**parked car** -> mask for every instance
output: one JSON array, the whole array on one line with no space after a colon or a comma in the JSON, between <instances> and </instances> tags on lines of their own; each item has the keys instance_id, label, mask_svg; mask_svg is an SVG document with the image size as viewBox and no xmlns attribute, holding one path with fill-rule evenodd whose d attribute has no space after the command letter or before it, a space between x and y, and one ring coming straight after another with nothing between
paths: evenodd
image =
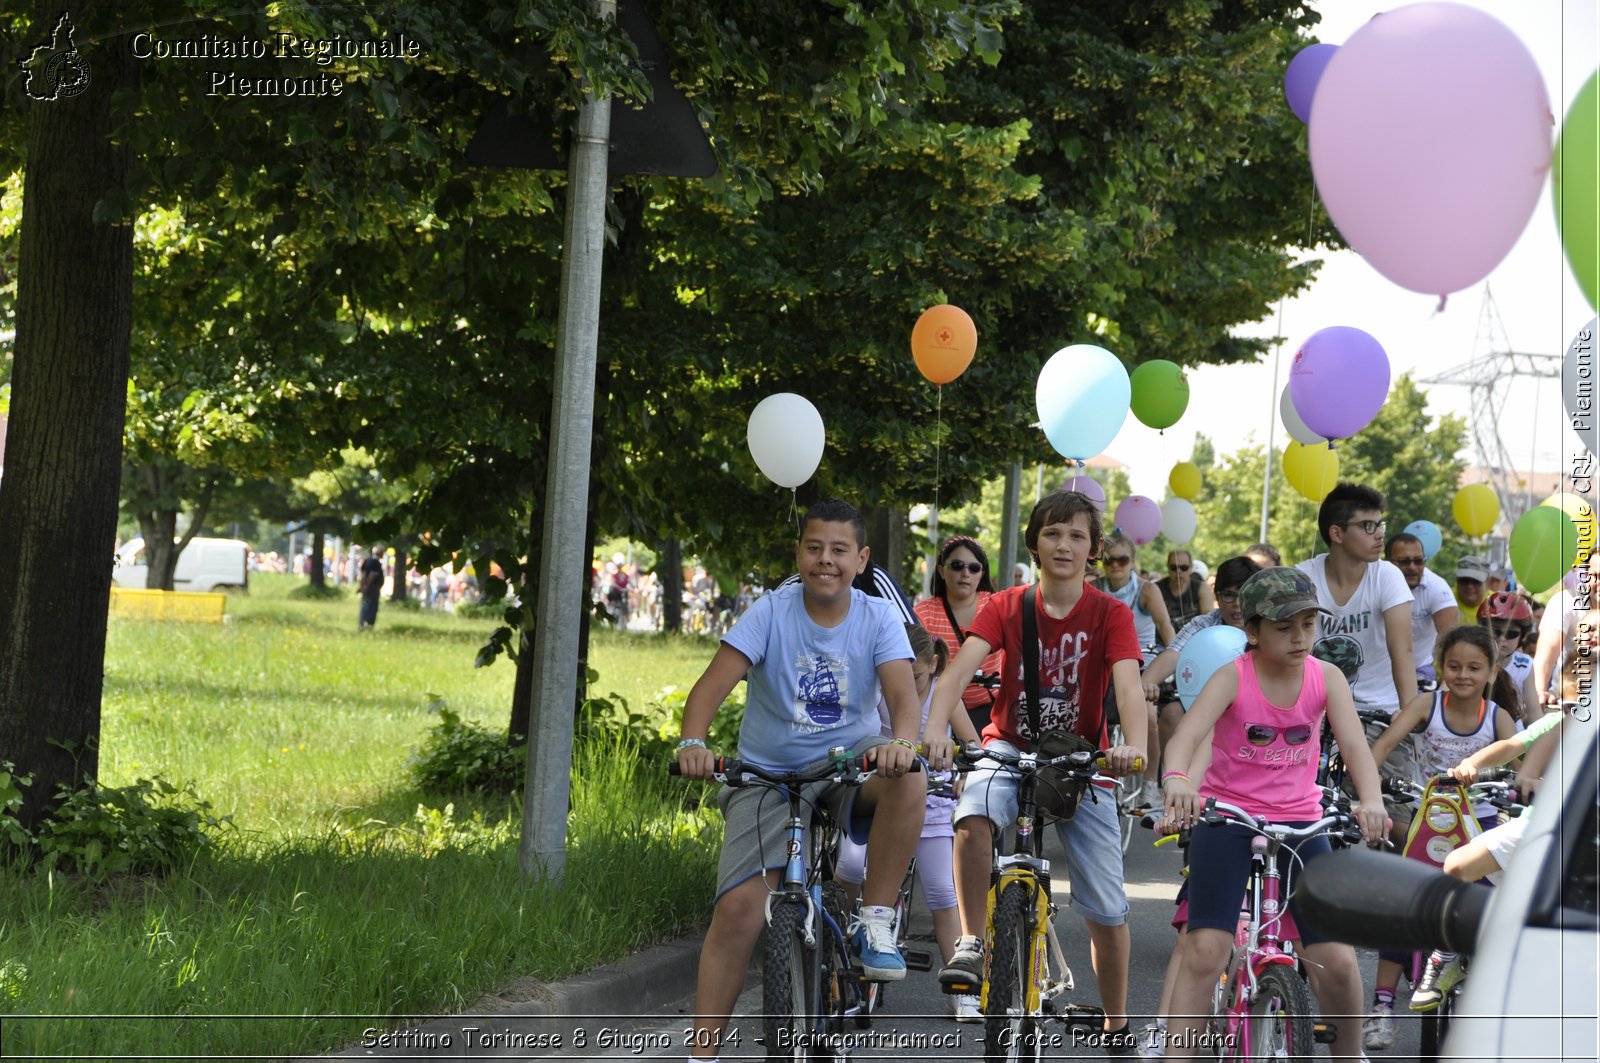
<instances>
[{"instance_id":1,"label":"parked car","mask_svg":"<svg viewBox=\"0 0 1600 1063\"><path fill-rule=\"evenodd\" d=\"M178 557L174 574L173 589L177 591L208 592L218 590L248 590L248 544L241 540L198 537L193 538ZM136 537L122 546L116 557L111 584L116 587L141 589L147 587L148 567L144 539Z\"/></svg>"}]
</instances>

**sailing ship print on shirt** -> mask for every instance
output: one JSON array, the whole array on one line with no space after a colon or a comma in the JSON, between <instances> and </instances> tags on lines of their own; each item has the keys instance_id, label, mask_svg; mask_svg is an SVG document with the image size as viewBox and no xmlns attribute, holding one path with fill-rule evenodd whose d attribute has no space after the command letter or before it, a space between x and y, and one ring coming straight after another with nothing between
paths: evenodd
<instances>
[{"instance_id":1,"label":"sailing ship print on shirt","mask_svg":"<svg viewBox=\"0 0 1600 1063\"><path fill-rule=\"evenodd\" d=\"M834 727L842 722L843 708L848 696L848 672L846 658L819 653L801 655L797 660L798 690L795 713L795 725L802 731L813 732Z\"/></svg>"}]
</instances>

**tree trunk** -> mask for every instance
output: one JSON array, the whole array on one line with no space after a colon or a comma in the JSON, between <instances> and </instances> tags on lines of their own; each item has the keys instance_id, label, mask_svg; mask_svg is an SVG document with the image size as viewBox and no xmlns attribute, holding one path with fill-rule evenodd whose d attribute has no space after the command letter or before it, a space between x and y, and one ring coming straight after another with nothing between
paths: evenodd
<instances>
[{"instance_id":1,"label":"tree trunk","mask_svg":"<svg viewBox=\"0 0 1600 1063\"><path fill-rule=\"evenodd\" d=\"M662 628L665 632L679 633L682 627L682 594L683 590L681 541L675 538L667 540L663 545L657 571L661 606Z\"/></svg>"},{"instance_id":2,"label":"tree trunk","mask_svg":"<svg viewBox=\"0 0 1600 1063\"><path fill-rule=\"evenodd\" d=\"M406 547L402 545L394 545L395 561L392 582L390 600L394 602L405 602L408 597L408 560Z\"/></svg>"},{"instance_id":3,"label":"tree trunk","mask_svg":"<svg viewBox=\"0 0 1600 1063\"><path fill-rule=\"evenodd\" d=\"M174 539L177 513L171 510L158 510L150 512L141 512L137 515L141 533L144 540L147 569L146 588L172 590L176 563L178 553Z\"/></svg>"},{"instance_id":4,"label":"tree trunk","mask_svg":"<svg viewBox=\"0 0 1600 1063\"><path fill-rule=\"evenodd\" d=\"M112 142L111 97L135 81L132 52L111 27L116 8L74 3L77 45L91 77L86 92L45 102L28 102L28 140L5 476L0 482L0 751L33 779L18 818L32 828L53 803L58 786L96 775L110 575L116 532L131 329L132 226L121 219L93 220L97 202L121 202L129 165L128 148ZM31 35L47 38L60 8L40 4Z\"/></svg>"},{"instance_id":5,"label":"tree trunk","mask_svg":"<svg viewBox=\"0 0 1600 1063\"><path fill-rule=\"evenodd\" d=\"M325 534L322 530L314 530L312 534L311 554L308 567L308 574L311 586L319 590L325 589L326 583L324 564Z\"/></svg>"}]
</instances>

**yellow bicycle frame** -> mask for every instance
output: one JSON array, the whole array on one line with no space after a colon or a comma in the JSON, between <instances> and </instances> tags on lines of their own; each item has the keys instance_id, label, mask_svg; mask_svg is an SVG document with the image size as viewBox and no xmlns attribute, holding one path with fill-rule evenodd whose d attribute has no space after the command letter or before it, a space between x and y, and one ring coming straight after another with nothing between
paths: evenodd
<instances>
[{"instance_id":1,"label":"yellow bicycle frame","mask_svg":"<svg viewBox=\"0 0 1600 1063\"><path fill-rule=\"evenodd\" d=\"M1035 1015L1040 1014L1042 990L1048 974L1048 935L1051 924L1051 892L1045 888L1032 868L1025 866L1003 868L988 893L986 927L986 956L992 957L995 939L995 915L999 898L1010 884L1019 883L1032 892L1035 902L1034 925L1030 947L1031 975L1023 992L1023 1007L1026 1014ZM980 1005L987 1011L991 977L985 976Z\"/></svg>"}]
</instances>

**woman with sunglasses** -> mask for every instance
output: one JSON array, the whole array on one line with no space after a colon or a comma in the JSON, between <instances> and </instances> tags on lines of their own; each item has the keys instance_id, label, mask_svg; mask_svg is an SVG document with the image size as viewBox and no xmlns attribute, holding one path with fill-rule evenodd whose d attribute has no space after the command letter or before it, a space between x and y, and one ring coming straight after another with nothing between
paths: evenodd
<instances>
[{"instance_id":1,"label":"woman with sunglasses","mask_svg":"<svg viewBox=\"0 0 1600 1063\"><path fill-rule=\"evenodd\" d=\"M1381 842L1387 827L1377 769L1366 744L1347 681L1337 667L1310 656L1322 607L1311 579L1298 570L1275 566L1255 574L1240 588L1248 650L1231 666L1219 668L1203 688L1166 748L1167 768L1163 774L1167 818L1180 825L1194 825L1190 853L1188 933L1170 1006L1167 1058L1191 1058L1213 992L1229 956L1249 873L1252 833L1238 824L1209 825L1195 822L1208 797L1230 802L1259 818L1302 827L1322 818L1322 793L1316 782L1319 731L1325 714L1348 764L1360 800L1353 810L1369 845ZM1311 984L1325 1015L1359 1015L1363 989L1353 947L1321 938L1296 912L1295 883L1298 866L1331 849L1325 836L1284 847L1279 857L1291 914L1295 914ZM1336 1057L1361 1058L1362 1034L1358 1024L1342 1020L1331 1053ZM1211 758L1198 791L1188 776L1200 745L1210 731Z\"/></svg>"},{"instance_id":2,"label":"woman with sunglasses","mask_svg":"<svg viewBox=\"0 0 1600 1063\"><path fill-rule=\"evenodd\" d=\"M1136 635L1144 655L1143 665L1148 666L1164 646L1170 645L1174 638L1174 628L1161 593L1154 583L1146 582L1137 575L1134 566L1134 542L1123 532L1115 529L1104 540L1101 559L1105 574L1098 588L1129 607L1133 614Z\"/></svg>"},{"instance_id":3,"label":"woman with sunglasses","mask_svg":"<svg viewBox=\"0 0 1600 1063\"><path fill-rule=\"evenodd\" d=\"M958 535L950 538L940 548L931 582L931 597L916 604L914 611L917 618L935 637L943 640L952 658L966 639L968 629L995 592L989 571L986 553L978 542L969 536ZM1004 651L997 649L982 661L970 684L963 691L962 700L976 730L981 733L989 721L991 708L998 691Z\"/></svg>"}]
</instances>

